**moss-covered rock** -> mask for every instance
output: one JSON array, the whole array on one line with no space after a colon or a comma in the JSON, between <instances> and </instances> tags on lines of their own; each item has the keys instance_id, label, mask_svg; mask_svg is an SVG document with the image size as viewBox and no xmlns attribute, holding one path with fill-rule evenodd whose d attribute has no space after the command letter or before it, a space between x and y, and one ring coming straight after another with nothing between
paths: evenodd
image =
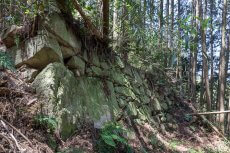
<instances>
[{"instance_id":1,"label":"moss-covered rock","mask_svg":"<svg viewBox=\"0 0 230 153\"><path fill-rule=\"evenodd\" d=\"M26 64L33 68L40 69L44 68L45 67L50 63L57 62L62 62L62 54L61 49L57 41L56 40L45 35L40 35L35 37L34 37L26 41L25 42L25 47L23 48L13 47L9 49L9 52L13 59L16 67L19 67L23 65L24 64Z\"/></svg>"},{"instance_id":2,"label":"moss-covered rock","mask_svg":"<svg viewBox=\"0 0 230 153\"><path fill-rule=\"evenodd\" d=\"M56 39L57 39L59 43L65 46L69 46L69 47L73 48L74 52L77 53L81 52L81 49L82 45L80 39L76 37L75 32L69 27L67 25L64 19L56 13L51 13L46 19L44 24L47 31L49 31L50 35L51 35Z\"/></svg>"},{"instance_id":3,"label":"moss-covered rock","mask_svg":"<svg viewBox=\"0 0 230 153\"><path fill-rule=\"evenodd\" d=\"M132 68L129 66L125 66L127 67L124 67L123 73L126 73L124 74L131 76L129 77L133 77Z\"/></svg>"},{"instance_id":4,"label":"moss-covered rock","mask_svg":"<svg viewBox=\"0 0 230 153\"><path fill-rule=\"evenodd\" d=\"M89 78L81 77L75 78L73 73L69 70L61 63L54 63L50 64L38 75L32 85L36 88L36 92L42 97L46 99L44 107L44 112L51 116L55 116L57 119L59 124L59 128L63 137L66 138L71 135L74 129L76 129L79 123L78 120L81 119L88 118L93 121L99 119L104 112L101 110L101 106L104 105L112 106L104 92L103 88L103 84L101 80L95 78L87 77Z\"/></svg>"},{"instance_id":5,"label":"moss-covered rock","mask_svg":"<svg viewBox=\"0 0 230 153\"><path fill-rule=\"evenodd\" d=\"M77 56L73 56L68 62L66 65L67 67L68 65L68 68L72 69L76 69L82 74L84 74L85 70L85 63L81 58Z\"/></svg>"},{"instance_id":6,"label":"moss-covered rock","mask_svg":"<svg viewBox=\"0 0 230 153\"><path fill-rule=\"evenodd\" d=\"M94 66L92 66L91 69L93 73L94 74L98 76L102 75L101 76L104 74L103 73L103 72L101 68Z\"/></svg>"},{"instance_id":7,"label":"moss-covered rock","mask_svg":"<svg viewBox=\"0 0 230 153\"><path fill-rule=\"evenodd\" d=\"M162 110L159 100L155 97L154 96L152 103L153 103L153 107L154 111L161 111Z\"/></svg>"},{"instance_id":8,"label":"moss-covered rock","mask_svg":"<svg viewBox=\"0 0 230 153\"><path fill-rule=\"evenodd\" d=\"M65 59L69 58L75 55L76 55L76 54L72 48L64 46L61 46L61 49L64 60Z\"/></svg>"}]
</instances>

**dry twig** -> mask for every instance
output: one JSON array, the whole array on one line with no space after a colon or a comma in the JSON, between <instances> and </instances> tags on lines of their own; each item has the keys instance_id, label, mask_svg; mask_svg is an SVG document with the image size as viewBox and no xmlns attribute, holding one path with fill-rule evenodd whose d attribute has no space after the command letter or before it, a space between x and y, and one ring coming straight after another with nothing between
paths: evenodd
<instances>
[{"instance_id":1,"label":"dry twig","mask_svg":"<svg viewBox=\"0 0 230 153\"><path fill-rule=\"evenodd\" d=\"M23 134L15 127L8 122L3 119L0 117L0 119L3 123L3 121L8 125L19 134L28 142L31 147L33 147L32 142Z\"/></svg>"}]
</instances>

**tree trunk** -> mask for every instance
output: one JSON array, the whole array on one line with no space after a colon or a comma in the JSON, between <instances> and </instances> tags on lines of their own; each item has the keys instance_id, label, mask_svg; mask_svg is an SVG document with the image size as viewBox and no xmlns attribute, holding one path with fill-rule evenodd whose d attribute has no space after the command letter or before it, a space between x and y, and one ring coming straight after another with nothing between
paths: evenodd
<instances>
[{"instance_id":1,"label":"tree trunk","mask_svg":"<svg viewBox=\"0 0 230 153\"><path fill-rule=\"evenodd\" d=\"M113 16L113 42L114 40L113 45L113 49L115 50L117 46L118 38L118 32L119 28L118 19L118 0L114 0Z\"/></svg>"},{"instance_id":2,"label":"tree trunk","mask_svg":"<svg viewBox=\"0 0 230 153\"><path fill-rule=\"evenodd\" d=\"M122 53L123 59L126 61L124 62L128 61L128 51L129 53L128 46L128 42L129 40L127 31L126 31L128 27L127 23L129 19L127 7L127 2L125 1L123 1L122 11L123 17L122 15L123 20L122 25L122 43L121 41Z\"/></svg>"},{"instance_id":3,"label":"tree trunk","mask_svg":"<svg viewBox=\"0 0 230 153\"><path fill-rule=\"evenodd\" d=\"M224 107L225 89L225 84L226 76L225 72L226 62L225 54L226 50L226 24L227 6L227 0L224 0L222 16L222 40L221 38L222 44L220 54L219 74L219 94L218 98L219 108L220 111L224 111ZM219 117L219 121L221 128L221 129L224 133L224 115L222 114L221 113Z\"/></svg>"},{"instance_id":4,"label":"tree trunk","mask_svg":"<svg viewBox=\"0 0 230 153\"><path fill-rule=\"evenodd\" d=\"M169 62L172 67L173 65L172 66L173 62L172 64L172 58L174 53L172 52L174 51L173 46L173 37L174 23L174 0L171 0L170 14L171 20L169 34L169 45L170 51Z\"/></svg>"},{"instance_id":5,"label":"tree trunk","mask_svg":"<svg viewBox=\"0 0 230 153\"><path fill-rule=\"evenodd\" d=\"M108 38L109 36L109 0L102 0L103 4L103 38Z\"/></svg>"},{"instance_id":6,"label":"tree trunk","mask_svg":"<svg viewBox=\"0 0 230 153\"><path fill-rule=\"evenodd\" d=\"M181 47L181 43L182 42L178 41L177 58L176 74L176 79L179 80L179 87L181 97L182 95L182 79L181 81L182 77L182 69L181 52L182 48ZM178 0L178 15L177 20L179 21L181 17L181 2L182 1ZM178 24L178 39L181 40L181 31L182 31L179 22Z\"/></svg>"},{"instance_id":7,"label":"tree trunk","mask_svg":"<svg viewBox=\"0 0 230 153\"><path fill-rule=\"evenodd\" d=\"M227 51L226 56L226 62L225 73L227 76L228 69L229 60L230 46L230 34L228 35L227 44L227 48L226 53ZM227 116L227 126L226 130L229 136L230 134L230 112ZM228 97L229 99L228 104L228 108L230 111L230 95ZM226 83L226 78L227 78L226 76L225 81ZM225 85L226 87L226 84Z\"/></svg>"},{"instance_id":8,"label":"tree trunk","mask_svg":"<svg viewBox=\"0 0 230 153\"><path fill-rule=\"evenodd\" d=\"M169 30L170 26L169 28L169 0L167 0L166 5L166 28L167 32L166 37L167 35L166 39L168 49L169 47L169 32L170 34Z\"/></svg>"},{"instance_id":9,"label":"tree trunk","mask_svg":"<svg viewBox=\"0 0 230 153\"><path fill-rule=\"evenodd\" d=\"M3 3L4 2L0 3L0 30L2 31L4 26L4 22L3 17L4 17L3 12Z\"/></svg>"},{"instance_id":10,"label":"tree trunk","mask_svg":"<svg viewBox=\"0 0 230 153\"><path fill-rule=\"evenodd\" d=\"M159 40L159 45L161 46L159 46L162 50L163 48L162 44L163 42L162 43L163 37L163 8L164 0L159 0L160 2L160 9L158 15L159 13L159 37L160 35ZM165 50L164 53L164 66L167 67L167 55Z\"/></svg>"},{"instance_id":11,"label":"tree trunk","mask_svg":"<svg viewBox=\"0 0 230 153\"><path fill-rule=\"evenodd\" d=\"M72 16L71 12L68 7L67 4L67 0L56 0L58 7L61 11L63 13L67 14L68 16ZM72 0L74 1L76 0Z\"/></svg>"},{"instance_id":12,"label":"tree trunk","mask_svg":"<svg viewBox=\"0 0 230 153\"><path fill-rule=\"evenodd\" d=\"M160 2L160 9L158 15L159 13L159 28L160 38L161 36L162 37L162 33L163 23L163 6L164 0L159 0ZM161 39L162 39L162 38L161 38Z\"/></svg>"},{"instance_id":13,"label":"tree trunk","mask_svg":"<svg viewBox=\"0 0 230 153\"><path fill-rule=\"evenodd\" d=\"M180 55L181 57L181 44L179 40L178 43L178 48L177 59L176 74L176 79L181 79L180 74L180 68L181 62L180 57L181 59ZM181 5L180 0L178 0L178 4L177 2L178 6L178 12L177 19L179 22L180 19L181 14L180 13L181 9ZM181 40L181 28L179 23L178 24L178 39Z\"/></svg>"},{"instance_id":14,"label":"tree trunk","mask_svg":"<svg viewBox=\"0 0 230 153\"><path fill-rule=\"evenodd\" d=\"M159 16L159 30L160 36L161 38L159 39L162 39L162 35L163 21L163 1L165 0L158 0L160 1L160 5Z\"/></svg>"},{"instance_id":15,"label":"tree trunk","mask_svg":"<svg viewBox=\"0 0 230 153\"><path fill-rule=\"evenodd\" d=\"M194 39L194 44L197 44L191 48L191 57L192 55L191 60L191 94L192 100L195 104L196 100L196 76L197 60L197 53L198 39L198 35L197 33ZM198 3L195 3L195 0L193 0L193 8L195 8L193 12L193 16L194 15L192 20L195 20L195 16L199 16L199 7ZM195 26L197 31L198 31L199 27L198 26L198 21L196 21L194 25L194 22L192 22L192 26Z\"/></svg>"},{"instance_id":16,"label":"tree trunk","mask_svg":"<svg viewBox=\"0 0 230 153\"><path fill-rule=\"evenodd\" d=\"M210 42L211 57L210 64L211 64L210 68L211 72L210 81L210 87L211 97L212 109L215 110L216 110L215 105L213 99L213 95L214 79L214 61L213 63L214 57L214 42L213 27L213 17L214 5L214 1L212 0L210 6L210 17L211 19L210 24L211 22L210 37L211 35Z\"/></svg>"},{"instance_id":17,"label":"tree trunk","mask_svg":"<svg viewBox=\"0 0 230 153\"><path fill-rule=\"evenodd\" d=\"M228 133L228 137L230 134L230 113L228 113L227 118L227 126L226 130ZM228 108L230 111L230 97L229 95Z\"/></svg>"},{"instance_id":18,"label":"tree trunk","mask_svg":"<svg viewBox=\"0 0 230 153\"><path fill-rule=\"evenodd\" d=\"M173 37L174 23L174 0L171 0L171 15L170 13L171 17L171 27L170 31L171 29L170 34L171 34L170 37L170 47L172 47L173 43Z\"/></svg>"},{"instance_id":19,"label":"tree trunk","mask_svg":"<svg viewBox=\"0 0 230 153\"><path fill-rule=\"evenodd\" d=\"M154 19L155 15L154 17L155 9L155 0L150 0L149 3L150 8L150 12L149 16L151 23L151 27L154 28Z\"/></svg>"},{"instance_id":20,"label":"tree trunk","mask_svg":"<svg viewBox=\"0 0 230 153\"><path fill-rule=\"evenodd\" d=\"M143 23L144 30L145 28L146 22L147 8L147 0L144 0L144 7L143 5L144 9L143 7L144 14Z\"/></svg>"},{"instance_id":21,"label":"tree trunk","mask_svg":"<svg viewBox=\"0 0 230 153\"><path fill-rule=\"evenodd\" d=\"M203 13L202 2L203 1L199 0L200 11L201 25L201 32L202 48L202 54L203 64L204 76L205 86L206 100L207 110L210 111L211 111L211 96L209 84L208 67L208 61L206 43L206 27L204 27L202 23L203 23L206 18L206 12L205 10L204 16L203 18ZM211 118L209 117L208 117L209 119Z\"/></svg>"}]
</instances>

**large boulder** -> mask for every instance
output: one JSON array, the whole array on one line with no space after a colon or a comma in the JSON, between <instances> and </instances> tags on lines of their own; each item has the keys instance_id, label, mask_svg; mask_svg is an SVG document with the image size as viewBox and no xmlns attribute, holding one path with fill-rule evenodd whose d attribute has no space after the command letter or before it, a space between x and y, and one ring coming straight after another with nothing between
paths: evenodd
<instances>
[{"instance_id":1,"label":"large boulder","mask_svg":"<svg viewBox=\"0 0 230 153\"><path fill-rule=\"evenodd\" d=\"M85 70L85 63L81 58L77 56L73 56L67 63L66 66L67 64L68 68L73 69L77 69L83 74Z\"/></svg>"},{"instance_id":2,"label":"large boulder","mask_svg":"<svg viewBox=\"0 0 230 153\"><path fill-rule=\"evenodd\" d=\"M11 55L15 63L14 63L16 67L19 67L23 65L24 64L26 64L33 68L40 69L44 68L44 67L50 63L57 62L62 62L62 54L61 49L57 41L54 39L44 35L42 36L38 35L38 36L28 39L25 43L25 47L23 48L19 48L16 46L9 49L8 50L8 51Z\"/></svg>"},{"instance_id":3,"label":"large boulder","mask_svg":"<svg viewBox=\"0 0 230 153\"><path fill-rule=\"evenodd\" d=\"M45 25L46 29L47 30L51 33L50 34L58 40L58 42L64 46L70 47L74 50L75 54L79 53L81 51L82 43L81 45L81 40L78 38L76 36L73 30L67 26L67 25L64 19L59 15L55 13L53 13L49 15L44 25Z\"/></svg>"},{"instance_id":4,"label":"large boulder","mask_svg":"<svg viewBox=\"0 0 230 153\"><path fill-rule=\"evenodd\" d=\"M112 110L113 105L108 99L104 92L103 85L102 81L100 79L88 77L83 77L75 78L73 73L69 70L61 63L52 63L47 66L35 79L32 85L36 90L41 99L44 98L45 104L43 110L47 115L52 116L56 118L58 122L58 128L61 132L63 139L68 138L80 124L82 120L87 119L87 121L97 121L105 115L101 106L106 105Z\"/></svg>"},{"instance_id":5,"label":"large boulder","mask_svg":"<svg viewBox=\"0 0 230 153\"><path fill-rule=\"evenodd\" d=\"M75 55L76 54L72 48L64 46L61 46L62 54L64 59L70 58L71 57Z\"/></svg>"}]
</instances>

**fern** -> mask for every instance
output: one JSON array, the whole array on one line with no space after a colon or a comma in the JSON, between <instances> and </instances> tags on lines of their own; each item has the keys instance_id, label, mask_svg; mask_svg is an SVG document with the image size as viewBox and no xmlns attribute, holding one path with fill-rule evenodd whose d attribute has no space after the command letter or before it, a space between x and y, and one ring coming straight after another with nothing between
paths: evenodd
<instances>
[{"instance_id":1,"label":"fern","mask_svg":"<svg viewBox=\"0 0 230 153\"><path fill-rule=\"evenodd\" d=\"M35 116L34 120L36 125L39 127L39 125L42 129L43 128L47 130L47 132L54 133L55 129L56 131L57 126L57 122L56 118L41 114L40 114L36 116Z\"/></svg>"},{"instance_id":2,"label":"fern","mask_svg":"<svg viewBox=\"0 0 230 153\"><path fill-rule=\"evenodd\" d=\"M124 152L128 153L132 153L133 152L131 148L128 144L128 143L127 139L123 137L123 134L128 132L127 131L127 130L122 127L122 126L118 124L113 122L110 122L106 124L100 132L100 136L99 140L97 144L98 151L101 153L106 153L108 152L113 153L120 149Z\"/></svg>"},{"instance_id":3,"label":"fern","mask_svg":"<svg viewBox=\"0 0 230 153\"><path fill-rule=\"evenodd\" d=\"M16 71L15 70L14 64L12 59L7 53L3 52L0 51L0 67L8 69L12 71Z\"/></svg>"}]
</instances>

